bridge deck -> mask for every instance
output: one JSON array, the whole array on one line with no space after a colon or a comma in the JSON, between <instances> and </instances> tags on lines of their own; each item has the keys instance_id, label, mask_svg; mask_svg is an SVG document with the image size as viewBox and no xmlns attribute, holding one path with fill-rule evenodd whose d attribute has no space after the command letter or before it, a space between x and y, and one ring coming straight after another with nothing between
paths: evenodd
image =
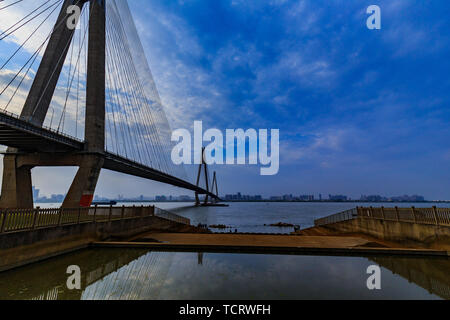
<instances>
[{"instance_id":1,"label":"bridge deck","mask_svg":"<svg viewBox=\"0 0 450 320\"><path fill-rule=\"evenodd\" d=\"M84 143L72 137L67 136L47 128L43 128L23 120L12 114L2 111L0 114L0 144L30 152L64 152L82 150L84 145Z\"/></svg>"},{"instance_id":2,"label":"bridge deck","mask_svg":"<svg viewBox=\"0 0 450 320\"><path fill-rule=\"evenodd\" d=\"M0 145L17 148L26 152L53 153L83 153L84 143L74 138L54 131L50 129L37 126L20 118L16 115L2 111L0 114ZM216 195L191 183L168 174L111 153L105 152L103 155L105 159L104 167L102 168L164 183L194 191L200 194L206 194L217 199Z\"/></svg>"},{"instance_id":3,"label":"bridge deck","mask_svg":"<svg viewBox=\"0 0 450 320\"><path fill-rule=\"evenodd\" d=\"M119 172L130 175L152 180L172 185L178 187L198 192L200 194L207 194L212 197L216 198L216 195L188 182L167 174L125 158L119 156L111 153L105 152L105 162L103 168L114 171Z\"/></svg>"}]
</instances>

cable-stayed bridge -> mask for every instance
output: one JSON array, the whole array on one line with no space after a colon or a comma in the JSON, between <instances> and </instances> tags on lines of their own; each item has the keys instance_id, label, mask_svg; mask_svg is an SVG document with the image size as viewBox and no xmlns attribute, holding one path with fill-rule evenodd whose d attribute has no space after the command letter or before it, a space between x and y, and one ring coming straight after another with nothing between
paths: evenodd
<instances>
[{"instance_id":1,"label":"cable-stayed bridge","mask_svg":"<svg viewBox=\"0 0 450 320\"><path fill-rule=\"evenodd\" d=\"M170 158L171 148L171 130L129 8L126 0L10 0L0 2L0 144L9 147L4 155L4 168L0 208L33 208L31 169L40 166L74 166L79 167L62 207L90 206L92 201L101 169L107 169L168 184L187 189L217 200L219 196L209 190L207 178L205 187L189 182L183 167L174 165Z\"/></svg>"}]
</instances>

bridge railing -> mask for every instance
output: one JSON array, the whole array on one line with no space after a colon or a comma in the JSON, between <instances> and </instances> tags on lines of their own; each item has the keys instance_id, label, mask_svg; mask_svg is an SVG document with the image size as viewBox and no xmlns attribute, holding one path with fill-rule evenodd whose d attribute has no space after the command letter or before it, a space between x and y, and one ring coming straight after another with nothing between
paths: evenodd
<instances>
[{"instance_id":1,"label":"bridge railing","mask_svg":"<svg viewBox=\"0 0 450 320\"><path fill-rule=\"evenodd\" d=\"M21 119L20 115L6 111L7 110L1 110L0 113L15 119L23 121L31 125L23 128L34 131L33 128L37 130L44 129L51 132L64 137L75 140L79 142L84 142L78 138L59 131L52 128L48 126L43 125L39 127L38 127L30 122L25 120ZM17 125L20 123L16 122L13 124ZM3 121L7 121L8 123L8 120L3 119Z\"/></svg>"},{"instance_id":2,"label":"bridge railing","mask_svg":"<svg viewBox=\"0 0 450 320\"><path fill-rule=\"evenodd\" d=\"M61 208L43 209L39 208L31 209L9 209L0 211L0 233L14 232L66 225L85 223L102 222L106 222L126 219L143 218L141 217L155 216L179 223L190 225L190 220L164 210L152 206L112 207L102 207L96 206L87 208Z\"/></svg>"},{"instance_id":3,"label":"bridge railing","mask_svg":"<svg viewBox=\"0 0 450 320\"><path fill-rule=\"evenodd\" d=\"M358 218L357 217L390 221L424 224L442 226L450 226L450 208L438 208L434 206L430 208L417 208L413 207L409 208L402 208L396 207L392 208L378 207L359 207L320 219L315 220L315 225L320 226L350 220Z\"/></svg>"}]
</instances>

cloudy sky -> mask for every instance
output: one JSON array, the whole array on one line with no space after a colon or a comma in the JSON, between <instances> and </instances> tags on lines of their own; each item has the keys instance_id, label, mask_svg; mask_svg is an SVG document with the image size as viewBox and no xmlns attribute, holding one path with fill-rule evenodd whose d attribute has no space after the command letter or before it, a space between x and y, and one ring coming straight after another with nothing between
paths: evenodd
<instances>
[{"instance_id":1,"label":"cloudy sky","mask_svg":"<svg viewBox=\"0 0 450 320\"><path fill-rule=\"evenodd\" d=\"M269 177L259 176L259 166L217 166L220 192L271 195L287 194L346 194L356 199L362 194L398 195L405 194L421 194L430 199L450 199L450 127L450 98L450 32L450 5L448 1L380 0L375 1L339 0L244 0L128 0L172 129L191 128L194 120L202 120L206 128L280 129L280 170L278 175ZM189 192L134 178L104 171L101 177L97 193L104 196L126 195L185 194ZM76 169L51 169L33 169L34 184L45 194L65 193ZM366 26L366 8L372 4L380 5L382 15L382 30L368 30Z\"/></svg>"}]
</instances>

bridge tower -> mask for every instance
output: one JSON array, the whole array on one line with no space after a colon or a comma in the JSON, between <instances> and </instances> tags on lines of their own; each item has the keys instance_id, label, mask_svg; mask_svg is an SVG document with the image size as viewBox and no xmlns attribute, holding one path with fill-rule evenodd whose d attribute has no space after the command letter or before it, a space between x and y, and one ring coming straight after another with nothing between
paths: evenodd
<instances>
[{"instance_id":1,"label":"bridge tower","mask_svg":"<svg viewBox=\"0 0 450 320\"><path fill-rule=\"evenodd\" d=\"M199 166L196 184L199 188L202 171L203 170L205 178L205 186L207 191L209 192L208 170L207 163L206 165L205 158L205 149L203 146L201 158L202 160L200 165ZM200 206L201 204L198 192L195 192L195 196L196 206ZM205 204L206 205L208 201L208 195L205 195L204 205Z\"/></svg>"},{"instance_id":2,"label":"bridge tower","mask_svg":"<svg viewBox=\"0 0 450 320\"><path fill-rule=\"evenodd\" d=\"M212 202L215 203L217 202L219 198L218 186L216 172L215 170L213 174L213 179L211 188L211 192L212 192L218 197L212 199Z\"/></svg>"},{"instance_id":3,"label":"bridge tower","mask_svg":"<svg viewBox=\"0 0 450 320\"><path fill-rule=\"evenodd\" d=\"M211 186L209 184L209 177L208 168L207 164L205 160L205 148L202 148L202 161L199 166L196 184L198 188L199 187L201 176L203 171L205 178L205 183L206 191L216 196L215 198L209 195L210 194L205 194L205 198L202 204L197 191L195 194L196 206L203 206L214 205L219 201L219 197L217 179L216 172L213 173L213 178ZM208 202L211 197L211 203Z\"/></svg>"},{"instance_id":4,"label":"bridge tower","mask_svg":"<svg viewBox=\"0 0 450 320\"><path fill-rule=\"evenodd\" d=\"M67 10L70 5L77 5L81 8L85 5L90 5L87 78L86 102L85 137L85 147L82 153L69 155L65 154L28 154L25 160L19 157L24 154L19 149L9 148L4 157L4 168L0 208L33 208L31 169L36 166L75 165L79 167L62 207L69 207L90 206L104 160L103 155L105 144L105 56L106 34L106 15L105 0L64 0L63 4L51 36L21 114L21 119L42 127L46 116L65 60L75 31L67 27Z\"/></svg>"}]
</instances>

